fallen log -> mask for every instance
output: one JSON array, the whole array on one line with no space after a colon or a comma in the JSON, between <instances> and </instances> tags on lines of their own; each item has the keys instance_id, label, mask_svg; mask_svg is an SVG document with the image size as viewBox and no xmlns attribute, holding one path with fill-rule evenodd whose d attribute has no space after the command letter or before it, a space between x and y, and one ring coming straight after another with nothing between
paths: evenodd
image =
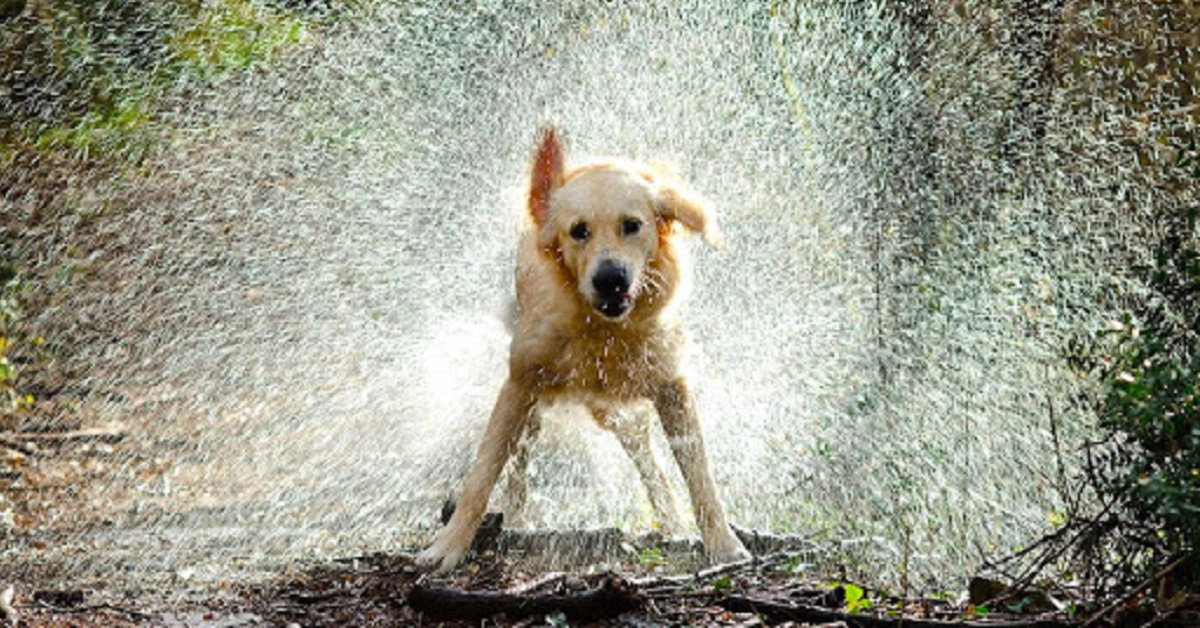
<instances>
[{"instance_id":1,"label":"fallen log","mask_svg":"<svg viewBox=\"0 0 1200 628\"><path fill-rule=\"evenodd\" d=\"M741 595L730 595L718 601L718 605L731 612L754 613L773 622L790 621L804 623L831 623L840 622L851 628L1065 628L1071 624L1055 620L1038 618L1022 619L1004 619L947 621L918 619L901 615L887 617L858 613L852 613L807 605L792 604L778 601L758 599Z\"/></svg>"},{"instance_id":2,"label":"fallen log","mask_svg":"<svg viewBox=\"0 0 1200 628\"><path fill-rule=\"evenodd\" d=\"M644 595L621 578L611 575L604 579L598 587L577 593L536 595L494 592L474 592L416 585L410 590L406 603L414 610L436 619L480 620L503 614L509 621L534 616L561 613L571 620L579 622L595 621L615 617L625 612L641 608L645 601Z\"/></svg>"}]
</instances>

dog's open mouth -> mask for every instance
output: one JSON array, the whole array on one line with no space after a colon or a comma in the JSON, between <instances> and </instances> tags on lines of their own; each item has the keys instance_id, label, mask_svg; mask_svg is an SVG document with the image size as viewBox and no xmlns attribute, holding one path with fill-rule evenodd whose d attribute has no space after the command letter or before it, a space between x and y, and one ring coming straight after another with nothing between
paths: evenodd
<instances>
[{"instance_id":1,"label":"dog's open mouth","mask_svg":"<svg viewBox=\"0 0 1200 628\"><path fill-rule=\"evenodd\" d=\"M632 307L633 300L631 295L626 293L598 299L593 303L596 310L609 319L618 319L625 315Z\"/></svg>"}]
</instances>

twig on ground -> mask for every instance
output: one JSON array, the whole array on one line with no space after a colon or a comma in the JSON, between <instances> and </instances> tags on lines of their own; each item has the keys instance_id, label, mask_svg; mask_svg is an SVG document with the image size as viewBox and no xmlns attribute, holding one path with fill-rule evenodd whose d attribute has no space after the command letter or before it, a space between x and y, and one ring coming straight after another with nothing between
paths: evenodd
<instances>
[{"instance_id":1,"label":"twig on ground","mask_svg":"<svg viewBox=\"0 0 1200 628\"><path fill-rule=\"evenodd\" d=\"M1189 559L1189 554L1177 559L1135 587L1129 589L1126 593L1092 615L1082 626L1085 628L1094 625L1121 605L1126 603L1160 580Z\"/></svg>"},{"instance_id":2,"label":"twig on ground","mask_svg":"<svg viewBox=\"0 0 1200 628\"><path fill-rule=\"evenodd\" d=\"M76 615L92 613L99 611L110 611L124 615L138 622L147 622L154 619L154 615L105 602L97 604L74 607L65 607L47 604L36 604L27 606L26 608L34 608L59 614L72 614Z\"/></svg>"},{"instance_id":3,"label":"twig on ground","mask_svg":"<svg viewBox=\"0 0 1200 628\"><path fill-rule=\"evenodd\" d=\"M1042 537L1028 547L994 562L985 562L985 568L995 570L1011 580L1010 590L1022 590L1028 588L1051 563L1064 555L1073 548L1078 548L1081 539L1087 535L1094 534L1099 527L1111 524L1108 516L1113 504L1109 501L1094 518L1076 517L1060 528ZM1019 567L1017 573L1010 573L1004 568L1027 558L1031 561L1022 571Z\"/></svg>"},{"instance_id":4,"label":"twig on ground","mask_svg":"<svg viewBox=\"0 0 1200 628\"><path fill-rule=\"evenodd\" d=\"M36 454L37 449L26 442L11 437L7 434L0 434L0 445L28 456Z\"/></svg>"},{"instance_id":5,"label":"twig on ground","mask_svg":"<svg viewBox=\"0 0 1200 628\"><path fill-rule=\"evenodd\" d=\"M507 593L514 595L524 595L543 588L556 584L567 578L568 574L565 572L551 572L538 579L508 589Z\"/></svg>"},{"instance_id":6,"label":"twig on ground","mask_svg":"<svg viewBox=\"0 0 1200 628\"><path fill-rule=\"evenodd\" d=\"M0 438L6 445L15 446L19 444L23 446L30 441L58 441L91 440L106 442L115 442L124 439L127 434L125 426L118 424L108 426L82 429L63 432L11 432L0 434Z\"/></svg>"},{"instance_id":7,"label":"twig on ground","mask_svg":"<svg viewBox=\"0 0 1200 628\"><path fill-rule=\"evenodd\" d=\"M754 558L710 567L690 574L670 575L666 576L658 575L632 579L630 583L634 586L646 589L654 589L654 593L660 594L700 585L711 579L744 569L755 564Z\"/></svg>"},{"instance_id":8,"label":"twig on ground","mask_svg":"<svg viewBox=\"0 0 1200 628\"><path fill-rule=\"evenodd\" d=\"M791 621L805 623L842 623L852 628L944 628L951 626L970 628L1063 628L1068 625L1059 621L1042 619L1014 620L961 621L952 623L940 620L922 620L904 616L888 617L845 612L812 606L757 599L741 595L730 595L717 603L730 612L744 612L755 613L773 622Z\"/></svg>"},{"instance_id":9,"label":"twig on ground","mask_svg":"<svg viewBox=\"0 0 1200 628\"><path fill-rule=\"evenodd\" d=\"M753 565L756 561L752 558L714 566L696 572L694 578L698 580L705 580L735 572L740 571L746 567Z\"/></svg>"}]
</instances>

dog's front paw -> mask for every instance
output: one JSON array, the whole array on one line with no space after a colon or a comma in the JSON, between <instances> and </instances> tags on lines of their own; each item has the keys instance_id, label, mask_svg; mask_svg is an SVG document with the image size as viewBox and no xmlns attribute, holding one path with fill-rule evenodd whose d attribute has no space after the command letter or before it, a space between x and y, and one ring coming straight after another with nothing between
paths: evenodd
<instances>
[{"instance_id":1,"label":"dog's front paw","mask_svg":"<svg viewBox=\"0 0 1200 628\"><path fill-rule=\"evenodd\" d=\"M460 564L465 556L465 552L448 552L444 553L432 547L430 547L417 554L416 561L419 566L426 569L434 570L438 573L447 573L451 571Z\"/></svg>"},{"instance_id":2,"label":"dog's front paw","mask_svg":"<svg viewBox=\"0 0 1200 628\"><path fill-rule=\"evenodd\" d=\"M430 546L416 555L416 563L423 568L435 570L439 573L447 573L462 563L469 548L469 543L455 543L453 539L439 533L439 535Z\"/></svg>"},{"instance_id":3,"label":"dog's front paw","mask_svg":"<svg viewBox=\"0 0 1200 628\"><path fill-rule=\"evenodd\" d=\"M706 541L705 545L710 559L714 564L726 564L744 561L751 559L752 555L745 547L741 540L731 531L726 530L724 534L715 534L710 537L711 543Z\"/></svg>"},{"instance_id":4,"label":"dog's front paw","mask_svg":"<svg viewBox=\"0 0 1200 628\"><path fill-rule=\"evenodd\" d=\"M717 552L711 553L711 561L715 564L721 565L746 561L752 559L752 554L742 546L739 542L737 547L731 548Z\"/></svg>"}]
</instances>

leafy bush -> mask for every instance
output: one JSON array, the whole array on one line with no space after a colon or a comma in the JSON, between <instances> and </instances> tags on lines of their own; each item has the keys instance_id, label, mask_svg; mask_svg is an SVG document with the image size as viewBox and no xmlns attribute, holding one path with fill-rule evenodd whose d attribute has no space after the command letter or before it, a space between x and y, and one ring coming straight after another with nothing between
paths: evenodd
<instances>
[{"instance_id":1,"label":"leafy bush","mask_svg":"<svg viewBox=\"0 0 1200 628\"><path fill-rule=\"evenodd\" d=\"M305 20L295 12L243 0L220 2L148 0L144 2L68 0L51 3L23 3L20 11L7 10L0 15L0 145L17 146L30 143L41 149L65 148L82 154L134 152L144 140L138 133L150 119L155 99L167 89L191 80L211 80L273 58L280 50L303 39Z\"/></svg>"},{"instance_id":2,"label":"leafy bush","mask_svg":"<svg viewBox=\"0 0 1200 628\"><path fill-rule=\"evenodd\" d=\"M1088 347L1084 362L1101 386L1098 404L1101 428L1106 432L1103 446L1093 448L1089 476L1093 488L1104 498L1112 514L1108 532L1118 538L1120 546L1114 555L1144 567L1161 567L1168 562L1195 556L1200 546L1200 295L1200 247L1197 242L1200 207L1184 205L1160 218L1161 237L1152 264L1135 270L1145 291L1135 297L1125 297L1126 309L1123 320L1111 323ZM1178 151L1177 168L1188 179L1200 183L1200 162L1195 141ZM1191 560L1185 569L1176 571L1194 584L1200 584L1200 561Z\"/></svg>"},{"instance_id":3,"label":"leafy bush","mask_svg":"<svg viewBox=\"0 0 1200 628\"><path fill-rule=\"evenodd\" d=\"M78 268L69 251L90 247L88 226L93 210L75 204L96 182L110 180L140 161L159 140L165 124L156 117L164 101L277 58L283 50L303 40L307 26L323 14L319 3L186 0L57 0L0 0L0 375L0 429L12 428L12 417L66 389L72 372L53 362L69 353L73 340L61 333L75 325L43 316L40 308L76 288L53 278Z\"/></svg>"}]
</instances>

